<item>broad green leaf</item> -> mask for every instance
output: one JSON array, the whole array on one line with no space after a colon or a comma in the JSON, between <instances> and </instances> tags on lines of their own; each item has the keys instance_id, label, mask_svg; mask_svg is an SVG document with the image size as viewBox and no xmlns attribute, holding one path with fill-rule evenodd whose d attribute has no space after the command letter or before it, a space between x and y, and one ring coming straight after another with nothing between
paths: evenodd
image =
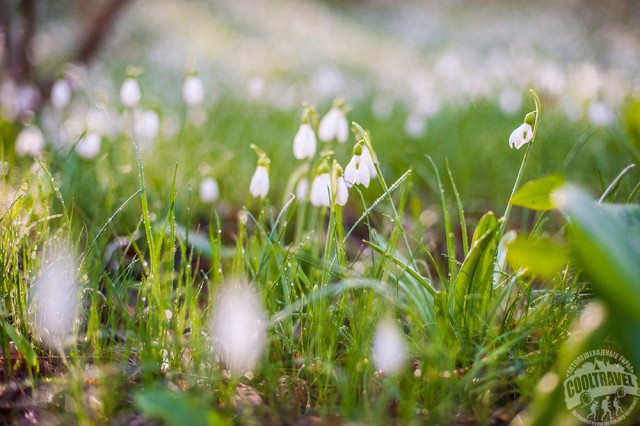
<instances>
[{"instance_id":1,"label":"broad green leaf","mask_svg":"<svg viewBox=\"0 0 640 426\"><path fill-rule=\"evenodd\" d=\"M164 390L148 390L135 395L134 399L138 408L147 416L162 420L165 424L179 426L185 425L194 426L206 426L229 425L233 424L228 419L224 419L215 412L202 405L196 401L188 397Z\"/></svg>"},{"instance_id":2,"label":"broad green leaf","mask_svg":"<svg viewBox=\"0 0 640 426\"><path fill-rule=\"evenodd\" d=\"M595 202L587 194L569 185L556 192L560 209L568 218L576 255L581 265L592 280L595 292L606 301L614 314L619 313L636 320L640 325L640 251L640 206L601 204Z\"/></svg>"},{"instance_id":3,"label":"broad green leaf","mask_svg":"<svg viewBox=\"0 0 640 426\"><path fill-rule=\"evenodd\" d=\"M569 260L569 254L567 249L548 240L542 239L534 240L524 237L516 239L507 246L507 261L514 270L525 268L531 274L544 279L549 279L562 270Z\"/></svg>"},{"instance_id":4,"label":"broad green leaf","mask_svg":"<svg viewBox=\"0 0 640 426\"><path fill-rule=\"evenodd\" d=\"M3 321L3 328L5 332L9 337L15 343L16 347L26 362L30 367L37 367L38 363L37 356L29 340L20 334L17 330L7 323Z\"/></svg>"},{"instance_id":5,"label":"broad green leaf","mask_svg":"<svg viewBox=\"0 0 640 426\"><path fill-rule=\"evenodd\" d=\"M551 198L551 194L557 189L561 187L564 183L564 179L561 175L556 174L537 179L529 182L522 186L513 196L509 202L511 205L524 207L535 210L549 210L555 208L555 204Z\"/></svg>"}]
</instances>

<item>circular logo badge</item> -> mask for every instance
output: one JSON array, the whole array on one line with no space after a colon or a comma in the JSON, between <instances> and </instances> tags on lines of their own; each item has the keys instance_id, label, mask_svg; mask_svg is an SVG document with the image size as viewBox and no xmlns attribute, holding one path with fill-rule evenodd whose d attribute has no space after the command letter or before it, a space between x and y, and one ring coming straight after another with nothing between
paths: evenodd
<instances>
[{"instance_id":1,"label":"circular logo badge","mask_svg":"<svg viewBox=\"0 0 640 426\"><path fill-rule=\"evenodd\" d=\"M617 352L604 349L599 349L583 353L572 362L567 371L566 378L563 383L565 402L568 410L577 418L584 423L592 425L613 425L625 419L633 410L637 404L640 391L633 367L629 361Z\"/></svg>"}]
</instances>

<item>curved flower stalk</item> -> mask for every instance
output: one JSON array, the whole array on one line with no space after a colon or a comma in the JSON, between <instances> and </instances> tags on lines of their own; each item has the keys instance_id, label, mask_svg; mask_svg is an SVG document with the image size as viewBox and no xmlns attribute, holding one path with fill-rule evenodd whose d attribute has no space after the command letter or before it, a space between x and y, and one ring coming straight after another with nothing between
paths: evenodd
<instances>
[{"instance_id":1,"label":"curved flower stalk","mask_svg":"<svg viewBox=\"0 0 640 426\"><path fill-rule=\"evenodd\" d=\"M269 191L269 169L270 159L262 149L251 143L250 147L255 151L258 156L257 166L250 182L250 192L253 197L258 198L265 198Z\"/></svg>"},{"instance_id":2,"label":"curved flower stalk","mask_svg":"<svg viewBox=\"0 0 640 426\"><path fill-rule=\"evenodd\" d=\"M538 96L534 90L530 90L530 94L533 99L535 107L534 111L530 112L525 116L524 123L511 133L509 140L509 145L513 148L519 149L523 144L528 144L527 149L523 158L511 193L510 201L518 189L528 160L533 142L536 136L541 110L541 105ZM501 226L499 234L500 239L504 235L512 207L508 202L504 215L504 220Z\"/></svg>"},{"instance_id":3,"label":"curved flower stalk","mask_svg":"<svg viewBox=\"0 0 640 426\"><path fill-rule=\"evenodd\" d=\"M319 139L324 142L329 142L336 138L339 143L345 143L348 138L349 130L349 125L346 116L346 107L343 100L340 97L333 101L333 105L329 112L323 117L319 124L318 133Z\"/></svg>"}]
</instances>

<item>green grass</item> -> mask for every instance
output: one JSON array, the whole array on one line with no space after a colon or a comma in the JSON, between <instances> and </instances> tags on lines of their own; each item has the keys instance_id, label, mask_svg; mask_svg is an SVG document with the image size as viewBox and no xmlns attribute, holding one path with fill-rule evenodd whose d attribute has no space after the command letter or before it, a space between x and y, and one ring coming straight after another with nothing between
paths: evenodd
<instances>
[{"instance_id":1,"label":"green grass","mask_svg":"<svg viewBox=\"0 0 640 426\"><path fill-rule=\"evenodd\" d=\"M495 106L481 101L466 110L446 110L430 121L425 137L410 141L400 131L406 112L396 110L389 120L374 120L365 105L356 105L350 117L370 131L372 146L380 161L381 178L362 191L352 188L347 206L318 209L295 200L289 203L288 179L299 164L290 153L298 115L230 98L219 101L208 112L209 119L201 129L184 122L174 138L159 138L151 149L137 151L126 136L104 139L101 155L89 162L68 151L47 151L40 161L13 158L13 128L3 124L3 153L9 169L2 176L3 191L11 195L0 216L0 263L3 269L0 341L5 355L15 344L17 355L3 358L3 381L16 380L27 390L34 415L87 424L132 421L138 413L174 424L271 423L288 423L313 415L382 424L395 421L441 424L467 420L482 423L512 418L535 398L537 381L556 364L574 319L593 296L579 263L564 264L543 279L521 269L497 264L504 229L517 229L522 236L567 245L567 229L559 215L514 208L508 222L499 217L507 205L524 152L509 150L506 139L524 116L503 117ZM543 116L522 182L556 171L601 193L630 160L625 138L618 128L594 130L552 114ZM262 361L250 372L232 372L216 357L209 324L215 313L217 291L234 282L252 283L266 312L268 337ZM43 344L33 326L30 292L50 251L66 243L78 254L79 307L71 344L53 349ZM402 331L410 355L403 372L393 375L378 371L372 360L371 347L378 320L391 317ZM265 201L248 198L249 180L256 163L248 144L259 144L271 158L271 193ZM219 181L222 197L213 207L198 200L199 179L210 174ZM341 164L348 162L353 144L332 146ZM4 412L14 421L25 413L17 399ZM626 199L634 187L633 179L623 179L616 193Z\"/></svg>"}]
</instances>

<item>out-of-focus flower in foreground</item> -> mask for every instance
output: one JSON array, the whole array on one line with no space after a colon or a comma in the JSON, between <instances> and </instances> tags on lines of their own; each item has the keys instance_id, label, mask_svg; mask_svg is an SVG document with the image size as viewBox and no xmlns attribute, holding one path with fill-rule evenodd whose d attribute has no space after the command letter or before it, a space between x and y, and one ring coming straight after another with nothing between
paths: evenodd
<instances>
[{"instance_id":1,"label":"out-of-focus flower in foreground","mask_svg":"<svg viewBox=\"0 0 640 426\"><path fill-rule=\"evenodd\" d=\"M225 285L218 295L215 314L211 326L211 333L213 349L219 360L232 370L242 372L253 369L260 359L264 351L267 335L265 314L258 295L248 284L234 284Z\"/></svg>"},{"instance_id":2,"label":"out-of-focus flower in foreground","mask_svg":"<svg viewBox=\"0 0 640 426\"><path fill-rule=\"evenodd\" d=\"M25 127L19 134L16 140L15 147L15 152L18 157L23 157L27 155L35 156L43 150L45 146L45 140L41 131L37 126L32 124Z\"/></svg>"},{"instance_id":3,"label":"out-of-focus flower in foreground","mask_svg":"<svg viewBox=\"0 0 640 426\"><path fill-rule=\"evenodd\" d=\"M77 278L77 266L69 248L62 246L54 249L45 256L45 261L42 271L30 291L30 308L35 335L42 339L45 345L55 348L59 348L73 342L74 326L77 322L79 302L79 284Z\"/></svg>"},{"instance_id":4,"label":"out-of-focus flower in foreground","mask_svg":"<svg viewBox=\"0 0 640 426\"><path fill-rule=\"evenodd\" d=\"M398 373L406 366L407 354L407 349L404 337L396 322L388 318L380 320L377 326L374 337L372 351L372 359L375 364L384 374L391 375Z\"/></svg>"}]
</instances>

